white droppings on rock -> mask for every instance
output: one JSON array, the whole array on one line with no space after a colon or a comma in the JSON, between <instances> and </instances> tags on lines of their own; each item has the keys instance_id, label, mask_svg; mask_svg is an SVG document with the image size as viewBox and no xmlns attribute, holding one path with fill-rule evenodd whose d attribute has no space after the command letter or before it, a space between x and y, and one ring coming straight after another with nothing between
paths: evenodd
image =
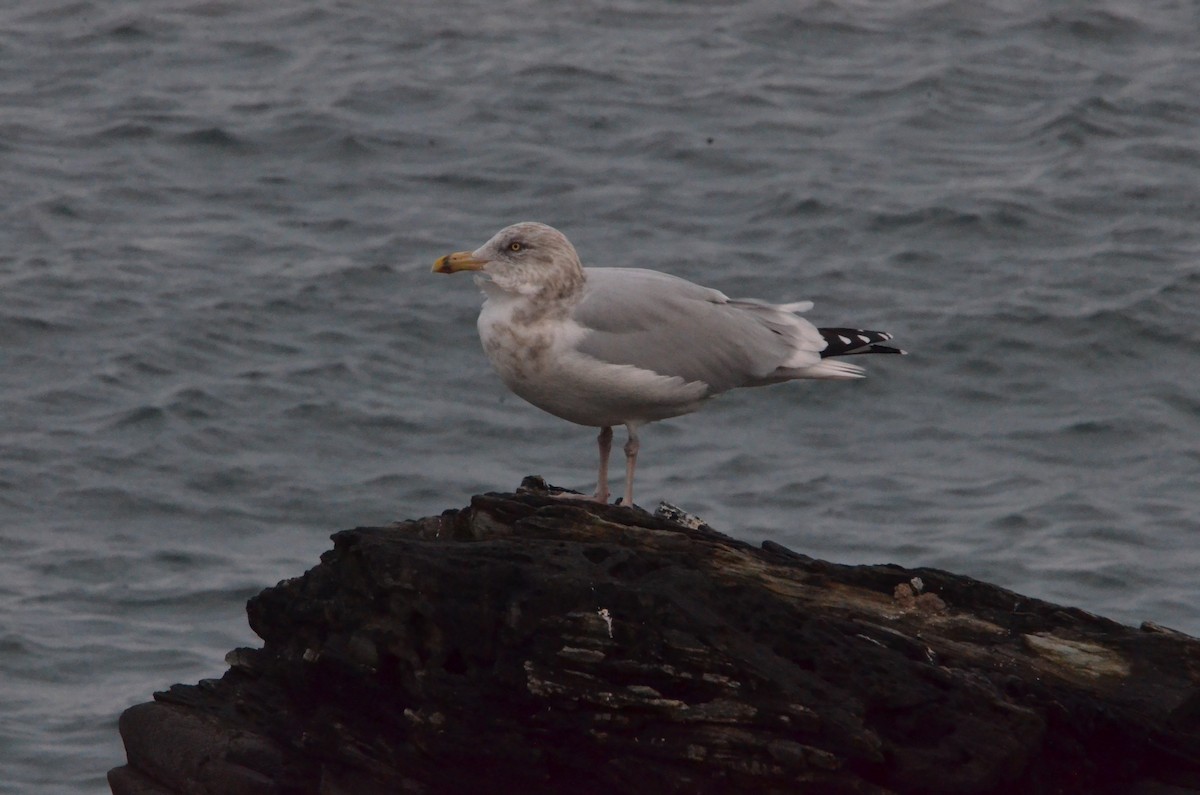
<instances>
[{"instance_id":1,"label":"white droppings on rock","mask_svg":"<svg viewBox=\"0 0 1200 795\"><path fill-rule=\"evenodd\" d=\"M601 619L605 622L609 637L613 638L613 619L610 611L606 608L598 608L597 613Z\"/></svg>"}]
</instances>

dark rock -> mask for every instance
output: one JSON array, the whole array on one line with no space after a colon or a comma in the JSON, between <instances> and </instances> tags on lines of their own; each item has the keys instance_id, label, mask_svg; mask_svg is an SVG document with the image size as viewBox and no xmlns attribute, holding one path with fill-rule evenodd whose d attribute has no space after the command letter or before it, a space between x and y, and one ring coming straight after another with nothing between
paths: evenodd
<instances>
[{"instance_id":1,"label":"dark rock","mask_svg":"<svg viewBox=\"0 0 1200 795\"><path fill-rule=\"evenodd\" d=\"M341 531L317 568L255 596L248 605L250 623L265 645L229 653L230 670L219 680L172 688L121 716L128 764L109 773L115 795L182 795L186 793L575 793L1143 793L1200 793L1200 641L1149 623L1139 630L943 571L889 566L842 566L808 558L769 542L759 549L700 526L692 529L636 509L557 498L530 480L519 493L478 495L467 509L394 526Z\"/></svg>"}]
</instances>

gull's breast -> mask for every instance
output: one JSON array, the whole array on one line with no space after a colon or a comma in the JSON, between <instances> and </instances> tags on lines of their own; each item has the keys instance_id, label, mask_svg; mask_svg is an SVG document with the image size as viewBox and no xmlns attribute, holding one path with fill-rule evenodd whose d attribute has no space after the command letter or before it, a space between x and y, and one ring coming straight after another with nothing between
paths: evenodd
<instances>
[{"instance_id":1,"label":"gull's breast","mask_svg":"<svg viewBox=\"0 0 1200 795\"><path fill-rule=\"evenodd\" d=\"M595 427L653 421L696 411L709 395L708 385L658 373L629 364L606 362L579 352L578 344L588 332L573 320L543 316L539 319L522 318L514 302L494 302L489 299L480 315L478 325L482 345L493 367L507 387L523 399L549 413L575 423Z\"/></svg>"}]
</instances>

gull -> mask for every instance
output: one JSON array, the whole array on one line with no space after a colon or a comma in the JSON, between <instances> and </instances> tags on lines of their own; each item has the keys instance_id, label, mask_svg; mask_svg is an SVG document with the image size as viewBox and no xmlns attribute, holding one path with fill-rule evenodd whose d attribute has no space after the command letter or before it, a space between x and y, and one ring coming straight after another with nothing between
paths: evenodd
<instances>
[{"instance_id":1,"label":"gull","mask_svg":"<svg viewBox=\"0 0 1200 795\"><path fill-rule=\"evenodd\" d=\"M555 416L584 426L599 427L599 471L594 499L605 504L609 500L608 469L614 425L627 428L624 504L632 507L634 474L640 445L637 430L646 423L695 412L711 397L734 388L766 385L801 379L850 380L864 376L863 368L833 357L861 354L902 354L902 350L881 344L892 338L889 333L849 328L818 328L797 313L813 308L810 301L776 304L750 299L731 299L720 292L662 272L647 269L584 267L566 235L545 224L523 221L500 230L478 249L447 254L434 262L433 273L473 272L486 297L477 322L482 347L503 383L520 398Z\"/></svg>"}]
</instances>

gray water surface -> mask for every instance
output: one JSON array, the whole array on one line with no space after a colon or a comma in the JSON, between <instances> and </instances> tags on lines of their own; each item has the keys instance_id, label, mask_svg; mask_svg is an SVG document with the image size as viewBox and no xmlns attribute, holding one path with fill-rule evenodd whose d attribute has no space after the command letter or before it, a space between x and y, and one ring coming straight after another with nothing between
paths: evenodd
<instances>
[{"instance_id":1,"label":"gray water surface","mask_svg":"<svg viewBox=\"0 0 1200 795\"><path fill-rule=\"evenodd\" d=\"M645 428L638 477L639 503L673 502L747 541L772 540L830 560L940 566L1133 623L1148 619L1198 634L1200 497L1200 99L1200 26L1194 6L1173 3L841 2L392 3L50 2L0 6L0 738L1 791L21 793L105 793L104 772L123 759L115 724L120 711L170 684L221 675L227 649L257 643L243 617L247 597L314 564L334 530L432 514L536 472L562 487L594 488L594 431L546 416L507 393L488 367L473 329L480 298L470 280L429 274L437 255L478 245L506 223L538 219L564 230L589 264L660 268L737 296L816 301L813 322L891 330L910 357L873 357L863 382L791 384L724 395L700 413Z\"/></svg>"}]
</instances>

